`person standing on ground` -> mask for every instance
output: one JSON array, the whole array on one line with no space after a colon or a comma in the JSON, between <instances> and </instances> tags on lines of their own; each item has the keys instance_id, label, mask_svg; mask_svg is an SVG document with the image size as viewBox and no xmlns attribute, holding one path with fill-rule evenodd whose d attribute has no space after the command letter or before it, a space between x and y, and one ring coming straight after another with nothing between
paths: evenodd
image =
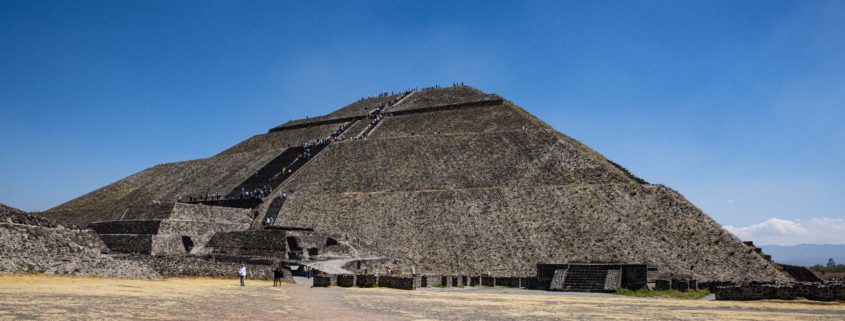
<instances>
[{"instance_id":1,"label":"person standing on ground","mask_svg":"<svg viewBox=\"0 0 845 321\"><path fill-rule=\"evenodd\" d=\"M245 286L245 279L247 275L247 271L245 265L242 264L238 272L240 279L240 286Z\"/></svg>"},{"instance_id":2,"label":"person standing on ground","mask_svg":"<svg viewBox=\"0 0 845 321\"><path fill-rule=\"evenodd\" d=\"M283 272L281 267L277 267L273 270L274 274L274 283L273 287L281 286L281 280L283 277Z\"/></svg>"}]
</instances>

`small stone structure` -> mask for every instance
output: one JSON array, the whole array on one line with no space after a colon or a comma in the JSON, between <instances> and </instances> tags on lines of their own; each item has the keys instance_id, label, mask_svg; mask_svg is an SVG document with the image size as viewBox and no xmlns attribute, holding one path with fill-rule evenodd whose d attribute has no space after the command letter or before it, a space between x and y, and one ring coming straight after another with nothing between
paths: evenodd
<instances>
[{"instance_id":1,"label":"small stone structure","mask_svg":"<svg viewBox=\"0 0 845 321\"><path fill-rule=\"evenodd\" d=\"M637 290L647 286L648 269L645 264L573 263L569 264L537 264L537 286L543 289L557 291L615 291L620 288ZM512 279L503 280L496 279L496 286L501 282L512 284L516 281Z\"/></svg>"}]
</instances>

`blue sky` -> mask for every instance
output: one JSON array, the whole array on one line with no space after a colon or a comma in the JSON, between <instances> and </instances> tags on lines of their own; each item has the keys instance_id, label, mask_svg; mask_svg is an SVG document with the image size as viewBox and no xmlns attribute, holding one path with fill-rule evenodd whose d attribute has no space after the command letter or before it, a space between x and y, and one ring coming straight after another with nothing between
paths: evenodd
<instances>
[{"instance_id":1,"label":"blue sky","mask_svg":"<svg viewBox=\"0 0 845 321\"><path fill-rule=\"evenodd\" d=\"M366 95L459 81L509 98L564 133L582 141L646 180L675 188L719 222L748 238L801 234L797 242L845 243L845 239L813 239L817 234L845 232L845 4L841 1L508 1L320 2L116 1L0 1L0 202L27 210L43 210L158 163L205 157L290 119L321 115ZM842 230L813 230L840 225Z\"/></svg>"}]
</instances>

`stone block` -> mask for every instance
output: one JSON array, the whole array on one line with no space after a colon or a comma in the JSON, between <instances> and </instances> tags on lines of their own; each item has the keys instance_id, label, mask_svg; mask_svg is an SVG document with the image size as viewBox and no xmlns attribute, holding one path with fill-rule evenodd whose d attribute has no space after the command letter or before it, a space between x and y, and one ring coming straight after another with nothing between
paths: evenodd
<instances>
[{"instance_id":1,"label":"stone block","mask_svg":"<svg viewBox=\"0 0 845 321\"><path fill-rule=\"evenodd\" d=\"M356 283L355 278L356 280L356 276L351 274L339 274L341 275L337 275L336 284L340 287L351 287L355 285Z\"/></svg>"},{"instance_id":2,"label":"stone block","mask_svg":"<svg viewBox=\"0 0 845 321\"><path fill-rule=\"evenodd\" d=\"M337 280L335 275L326 275L324 276L315 276L313 279L313 287L328 287L336 285L336 280Z\"/></svg>"},{"instance_id":3,"label":"stone block","mask_svg":"<svg viewBox=\"0 0 845 321\"><path fill-rule=\"evenodd\" d=\"M378 276L378 286L397 289L412 290L416 289L416 285L418 284L418 277L398 276Z\"/></svg>"},{"instance_id":4,"label":"stone block","mask_svg":"<svg viewBox=\"0 0 845 321\"><path fill-rule=\"evenodd\" d=\"M356 279L355 283L357 287L367 288L372 287L374 287L378 285L378 276L367 274L358 274L355 279Z\"/></svg>"}]
</instances>

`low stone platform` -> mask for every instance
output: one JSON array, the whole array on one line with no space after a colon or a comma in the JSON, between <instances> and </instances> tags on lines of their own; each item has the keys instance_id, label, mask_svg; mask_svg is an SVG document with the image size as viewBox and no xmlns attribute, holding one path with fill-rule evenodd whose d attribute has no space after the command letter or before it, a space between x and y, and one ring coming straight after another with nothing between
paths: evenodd
<instances>
[{"instance_id":1,"label":"low stone platform","mask_svg":"<svg viewBox=\"0 0 845 321\"><path fill-rule=\"evenodd\" d=\"M820 301L824 301L845 300L845 284L800 283L783 285L769 284L755 284L735 286L728 286L716 287L714 291L716 296L716 300L763 300L772 299L787 300L804 299Z\"/></svg>"},{"instance_id":2,"label":"low stone platform","mask_svg":"<svg viewBox=\"0 0 845 321\"><path fill-rule=\"evenodd\" d=\"M646 287L648 279L648 267L644 264L598 263L573 263L569 264L537 264L537 283L532 285L544 290L561 291L600 292L613 292L620 288L638 290Z\"/></svg>"}]
</instances>

